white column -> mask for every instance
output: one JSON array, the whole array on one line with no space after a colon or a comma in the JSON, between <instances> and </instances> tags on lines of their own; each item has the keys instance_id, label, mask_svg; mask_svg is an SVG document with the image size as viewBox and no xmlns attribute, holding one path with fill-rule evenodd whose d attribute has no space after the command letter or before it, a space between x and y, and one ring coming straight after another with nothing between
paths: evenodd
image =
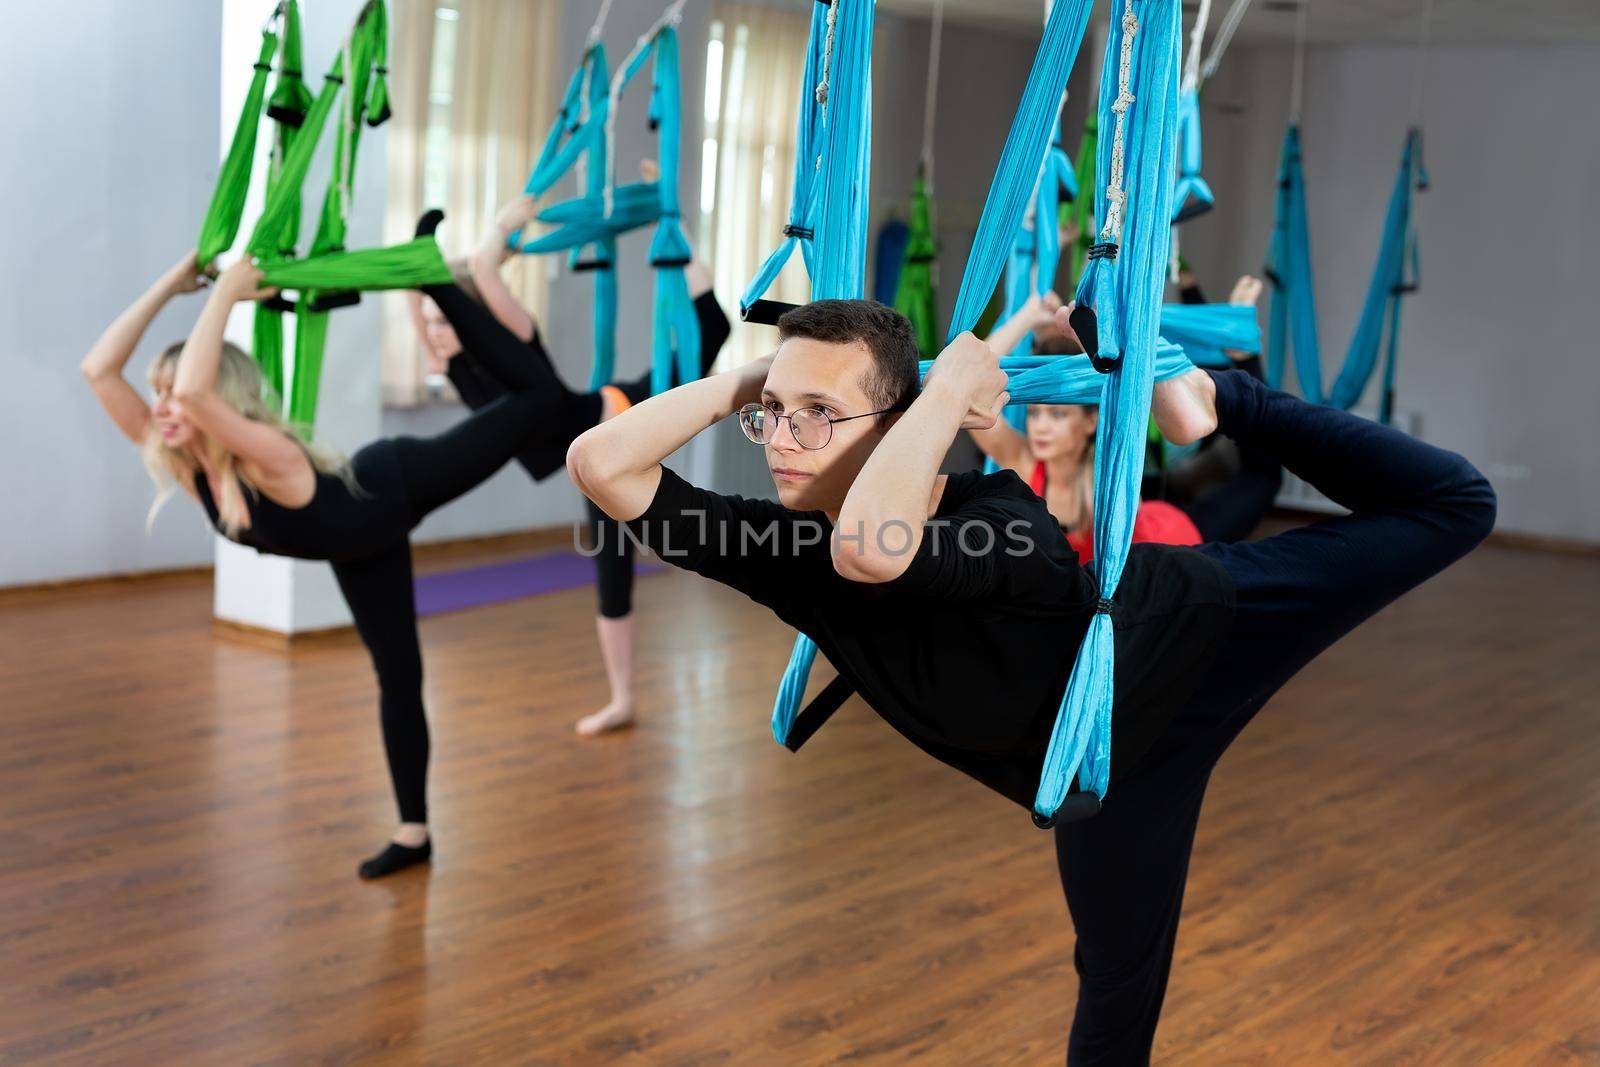
<instances>
[{"instance_id":1,"label":"white column","mask_svg":"<svg viewBox=\"0 0 1600 1067\"><path fill-rule=\"evenodd\" d=\"M289 635L350 625L351 620L328 564L261 555L218 537L215 558L214 615L221 620ZM361 305L332 313L322 375L316 440L350 454L382 431L378 365L382 294L364 294ZM258 50L260 29L277 0L233 0L224 8L222 92L222 150L230 143ZM352 249L381 244L385 189L385 128L362 128L347 241ZM363 5L363 0L311 0L303 4L305 80L313 95L321 89L323 75ZM305 182L301 251L309 246L328 181L330 149L322 148ZM266 156L272 142L265 126L257 142L258 155L241 235L242 243L263 203ZM229 321L227 337L248 350L252 340L252 309L241 306ZM321 140L331 146L340 111L336 106ZM286 359L293 359L293 325L285 335Z\"/></svg>"}]
</instances>

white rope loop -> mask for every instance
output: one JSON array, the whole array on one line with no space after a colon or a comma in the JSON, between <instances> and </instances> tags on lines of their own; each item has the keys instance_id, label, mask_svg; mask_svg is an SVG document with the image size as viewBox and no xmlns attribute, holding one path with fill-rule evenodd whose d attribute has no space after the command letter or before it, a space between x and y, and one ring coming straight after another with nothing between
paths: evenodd
<instances>
[{"instance_id":1,"label":"white rope loop","mask_svg":"<svg viewBox=\"0 0 1600 1067\"><path fill-rule=\"evenodd\" d=\"M1181 85L1181 91L1197 91L1200 75L1201 52L1210 12L1211 0L1199 0L1197 16L1191 32Z\"/></svg>"},{"instance_id":2,"label":"white rope loop","mask_svg":"<svg viewBox=\"0 0 1600 1067\"><path fill-rule=\"evenodd\" d=\"M817 104L825 110L828 100L832 53L834 49L839 0L830 0L826 24L826 31L821 79L815 89L814 97Z\"/></svg>"},{"instance_id":3,"label":"white rope loop","mask_svg":"<svg viewBox=\"0 0 1600 1067\"><path fill-rule=\"evenodd\" d=\"M1125 7L1121 22L1123 33L1120 52L1118 76L1119 94L1110 109L1117 115L1113 140L1110 178L1106 193L1107 201L1106 218L1099 236L1099 243L1120 243L1126 194L1123 187L1125 164L1125 138L1127 115L1136 98L1131 91L1132 60L1134 43L1140 24L1133 11L1132 0L1125 0Z\"/></svg>"},{"instance_id":4,"label":"white rope loop","mask_svg":"<svg viewBox=\"0 0 1600 1067\"><path fill-rule=\"evenodd\" d=\"M637 58L654 43L656 39L666 28L679 26L686 0L674 0L655 23L641 36L613 74L608 90L608 105L604 131L606 150L607 173L603 193L603 217L610 219L614 209L614 190L616 179L616 123L622 95L626 85L628 72Z\"/></svg>"},{"instance_id":5,"label":"white rope loop","mask_svg":"<svg viewBox=\"0 0 1600 1067\"><path fill-rule=\"evenodd\" d=\"M588 34L586 47L591 48L601 41L604 26L608 18L612 4L612 0L602 0L598 15Z\"/></svg>"}]
</instances>

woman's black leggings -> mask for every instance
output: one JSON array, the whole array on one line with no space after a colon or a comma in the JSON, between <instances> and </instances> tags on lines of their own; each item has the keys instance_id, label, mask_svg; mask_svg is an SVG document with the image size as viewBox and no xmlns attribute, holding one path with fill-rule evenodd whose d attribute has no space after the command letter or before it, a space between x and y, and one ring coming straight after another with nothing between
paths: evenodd
<instances>
[{"instance_id":1,"label":"woman's black leggings","mask_svg":"<svg viewBox=\"0 0 1600 1067\"><path fill-rule=\"evenodd\" d=\"M537 434L516 458L537 482L562 467L571 441L600 422L604 403L600 393L576 393L561 383L537 334L526 343L505 327L492 313L453 285L427 288L451 323L464 350L449 362L448 374L463 402L474 409L504 394L512 379L503 379L486 358L492 355L499 365L533 366L556 399L547 433ZM631 614L634 573L634 545L617 524L586 500L588 534L596 568L599 615L606 618L621 618ZM732 325L711 291L694 299L701 336L701 374L706 374L729 335ZM650 395L650 374L621 383L617 386L631 404L639 402Z\"/></svg>"},{"instance_id":2,"label":"woman's black leggings","mask_svg":"<svg viewBox=\"0 0 1600 1067\"><path fill-rule=\"evenodd\" d=\"M1355 626L1470 551L1488 535L1494 523L1497 499L1488 482L1466 459L1376 423L1274 391L1240 371L1216 373L1219 431L1274 458L1352 512L1254 542L1200 546L1230 575L1237 593L1236 614L1219 656L1153 747L1124 779L1113 781L1100 813L1091 819L1057 825L1055 839L1062 880L1077 934L1074 962L1080 981L1067 1058L1070 1065L1141 1065L1148 1061L1170 971L1190 854L1209 775L1228 745L1287 680Z\"/></svg>"},{"instance_id":3,"label":"woman's black leggings","mask_svg":"<svg viewBox=\"0 0 1600 1067\"><path fill-rule=\"evenodd\" d=\"M402 822L427 821L426 786L429 740L422 696L422 660L417 628L409 532L428 514L483 483L523 449L553 415L553 372L525 366L495 368L516 390L484 406L447 431L429 438L399 437L376 441L362 449L353 462L360 469L382 471L391 476L363 490L402 495L404 507L393 507L396 518L393 540L383 549L330 563L372 661L379 681L381 724L391 776ZM372 501L374 509L394 502Z\"/></svg>"}]
</instances>

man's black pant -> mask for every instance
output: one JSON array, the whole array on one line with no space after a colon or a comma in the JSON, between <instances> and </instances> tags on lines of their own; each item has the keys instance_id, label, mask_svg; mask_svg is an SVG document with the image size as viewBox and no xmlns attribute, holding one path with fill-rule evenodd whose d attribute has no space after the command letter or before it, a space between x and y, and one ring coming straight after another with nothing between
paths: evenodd
<instances>
[{"instance_id":1,"label":"man's black pant","mask_svg":"<svg viewBox=\"0 0 1600 1067\"><path fill-rule=\"evenodd\" d=\"M1348 413L1310 404L1266 387L1242 372L1216 373L1219 432L1270 455L1352 513L1254 542L1202 546L1231 575L1237 589L1237 613L1223 649L1196 692L1151 750L1122 780L1113 780L1097 817L1061 825L1054 831L1063 884L1077 934L1075 965L1081 983L1068 1052L1069 1065L1136 1065L1147 1063L1169 975L1191 848L1210 772L1233 739L1286 680L1355 626L1470 551L1490 533L1496 512L1495 493L1480 473L1462 457Z\"/></svg>"}]
</instances>

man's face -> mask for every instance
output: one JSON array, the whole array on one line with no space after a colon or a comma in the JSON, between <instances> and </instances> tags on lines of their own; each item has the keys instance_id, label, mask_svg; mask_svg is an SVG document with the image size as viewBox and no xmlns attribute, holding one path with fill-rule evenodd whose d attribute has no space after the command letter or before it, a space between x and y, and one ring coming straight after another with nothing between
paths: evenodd
<instances>
[{"instance_id":1,"label":"man's face","mask_svg":"<svg viewBox=\"0 0 1600 1067\"><path fill-rule=\"evenodd\" d=\"M831 425L831 436L822 448L804 448L796 441L789 419L774 419L776 426L771 440L763 447L782 505L793 510L822 510L836 515L862 466L897 415L850 418L877 410L862 385L872 366L871 356L864 343L836 344L795 336L781 343L770 368L761 399L770 416L789 415L806 408L819 408L830 420L851 419Z\"/></svg>"}]
</instances>

